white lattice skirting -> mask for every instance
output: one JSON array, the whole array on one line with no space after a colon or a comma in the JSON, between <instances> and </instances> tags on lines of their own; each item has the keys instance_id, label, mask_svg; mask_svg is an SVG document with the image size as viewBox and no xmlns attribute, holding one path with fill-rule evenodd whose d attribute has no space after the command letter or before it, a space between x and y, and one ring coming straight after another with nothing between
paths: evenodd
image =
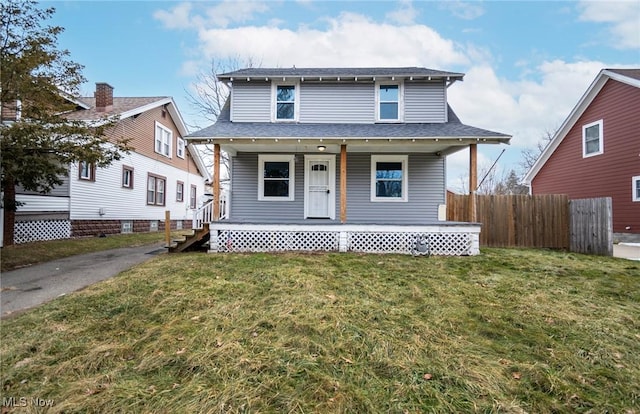
<instances>
[{"instance_id":1,"label":"white lattice skirting","mask_svg":"<svg viewBox=\"0 0 640 414\"><path fill-rule=\"evenodd\" d=\"M39 241L53 240L71 238L71 222L68 220L39 220L37 221L32 221L16 222L14 229L14 242L17 244Z\"/></svg>"},{"instance_id":2,"label":"white lattice skirting","mask_svg":"<svg viewBox=\"0 0 640 414\"><path fill-rule=\"evenodd\" d=\"M378 253L453 255L479 255L479 225L419 226L399 226L317 225L268 225L224 224L211 223L210 252L272 252L295 251L328 251Z\"/></svg>"}]
</instances>

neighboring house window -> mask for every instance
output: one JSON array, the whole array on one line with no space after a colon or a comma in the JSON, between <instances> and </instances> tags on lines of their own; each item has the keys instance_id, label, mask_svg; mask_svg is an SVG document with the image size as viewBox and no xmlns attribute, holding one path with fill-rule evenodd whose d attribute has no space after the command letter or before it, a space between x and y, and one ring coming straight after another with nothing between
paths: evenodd
<instances>
[{"instance_id":1,"label":"neighboring house window","mask_svg":"<svg viewBox=\"0 0 640 414\"><path fill-rule=\"evenodd\" d=\"M297 118L297 111L296 102L298 99L298 89L295 84L274 84L274 111L275 115L274 117L276 121L295 121Z\"/></svg>"},{"instance_id":2,"label":"neighboring house window","mask_svg":"<svg viewBox=\"0 0 640 414\"><path fill-rule=\"evenodd\" d=\"M588 124L583 126L582 130L583 142L583 157L587 157L604 153L603 152L603 120L600 120L593 123Z\"/></svg>"},{"instance_id":3,"label":"neighboring house window","mask_svg":"<svg viewBox=\"0 0 640 414\"><path fill-rule=\"evenodd\" d=\"M172 131L156 121L155 126L155 152L167 157L171 157L171 149L172 135Z\"/></svg>"},{"instance_id":4,"label":"neighboring house window","mask_svg":"<svg viewBox=\"0 0 640 414\"><path fill-rule=\"evenodd\" d=\"M176 153L177 157L185 159L185 140L182 138L178 137L177 140L177 146Z\"/></svg>"},{"instance_id":5,"label":"neighboring house window","mask_svg":"<svg viewBox=\"0 0 640 414\"><path fill-rule=\"evenodd\" d=\"M80 161L79 166L79 180L95 181L95 164L84 161Z\"/></svg>"},{"instance_id":6,"label":"neighboring house window","mask_svg":"<svg viewBox=\"0 0 640 414\"><path fill-rule=\"evenodd\" d=\"M196 203L197 197L196 199L197 193L197 188L195 185L191 185L190 198L190 207L191 209L195 209L196 207Z\"/></svg>"},{"instance_id":7,"label":"neighboring house window","mask_svg":"<svg viewBox=\"0 0 640 414\"><path fill-rule=\"evenodd\" d=\"M258 200L271 200L275 201L290 200L294 200L294 194L295 184L294 180L295 174L294 170L295 160L294 155L258 155L259 171Z\"/></svg>"},{"instance_id":8,"label":"neighboring house window","mask_svg":"<svg viewBox=\"0 0 640 414\"><path fill-rule=\"evenodd\" d=\"M632 201L636 202L640 202L640 176L634 176L636 177L632 177Z\"/></svg>"},{"instance_id":9,"label":"neighboring house window","mask_svg":"<svg viewBox=\"0 0 640 414\"><path fill-rule=\"evenodd\" d=\"M180 181L177 182L176 191L176 201L181 202L185 201L184 200L184 183Z\"/></svg>"},{"instance_id":10,"label":"neighboring house window","mask_svg":"<svg viewBox=\"0 0 640 414\"><path fill-rule=\"evenodd\" d=\"M407 193L408 181L407 174L408 156L404 155L371 155L371 201L407 201Z\"/></svg>"},{"instance_id":11,"label":"neighboring house window","mask_svg":"<svg viewBox=\"0 0 640 414\"><path fill-rule=\"evenodd\" d=\"M165 206L165 198L166 178L164 177L149 174L148 178L147 193L147 204L152 205Z\"/></svg>"},{"instance_id":12,"label":"neighboring house window","mask_svg":"<svg viewBox=\"0 0 640 414\"><path fill-rule=\"evenodd\" d=\"M132 189L133 187L133 176L134 178L133 171L134 173L133 167L123 166L122 175L122 187Z\"/></svg>"},{"instance_id":13,"label":"neighboring house window","mask_svg":"<svg viewBox=\"0 0 640 414\"><path fill-rule=\"evenodd\" d=\"M376 98L377 102L376 106L377 120L385 122L397 121L401 121L403 109L402 100L403 93L402 84L391 82L381 82L376 84Z\"/></svg>"}]
</instances>

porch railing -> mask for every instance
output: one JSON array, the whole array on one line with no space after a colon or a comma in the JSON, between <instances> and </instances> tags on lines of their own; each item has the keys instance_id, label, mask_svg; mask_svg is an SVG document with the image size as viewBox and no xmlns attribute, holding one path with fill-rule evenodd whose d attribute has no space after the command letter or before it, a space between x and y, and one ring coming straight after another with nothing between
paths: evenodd
<instances>
[{"instance_id":1,"label":"porch railing","mask_svg":"<svg viewBox=\"0 0 640 414\"><path fill-rule=\"evenodd\" d=\"M199 208L194 211L192 228L195 229L202 229L205 223L210 223L214 221L214 208L213 208L215 200L210 200ZM218 220L222 220L228 218L228 195L226 192L220 194L219 205L219 213Z\"/></svg>"}]
</instances>

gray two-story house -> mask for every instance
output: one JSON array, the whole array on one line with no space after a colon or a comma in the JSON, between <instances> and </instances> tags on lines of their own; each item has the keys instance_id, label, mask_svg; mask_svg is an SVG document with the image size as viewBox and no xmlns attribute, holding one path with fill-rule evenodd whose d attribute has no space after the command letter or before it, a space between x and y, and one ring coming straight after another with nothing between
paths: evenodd
<instances>
[{"instance_id":1,"label":"gray two-story house","mask_svg":"<svg viewBox=\"0 0 640 414\"><path fill-rule=\"evenodd\" d=\"M218 75L218 79L230 87L230 95L215 124L186 137L189 141L213 143L214 147L214 200L220 200L220 151L229 156L230 184L224 203L215 202L205 207L214 210L207 215L217 219L210 223L211 252L302 250L454 254L478 254L480 224L446 222L446 156L471 145L473 158L478 144L508 144L511 136L462 124L447 102L447 89L465 75L416 67L388 68L251 68Z\"/></svg>"}]
</instances>

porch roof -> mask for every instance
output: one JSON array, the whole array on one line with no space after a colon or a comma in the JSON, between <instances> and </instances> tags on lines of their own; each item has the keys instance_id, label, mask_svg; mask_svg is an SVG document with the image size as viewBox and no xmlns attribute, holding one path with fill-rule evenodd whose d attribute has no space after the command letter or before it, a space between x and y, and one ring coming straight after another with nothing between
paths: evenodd
<instances>
[{"instance_id":1,"label":"porch roof","mask_svg":"<svg viewBox=\"0 0 640 414\"><path fill-rule=\"evenodd\" d=\"M227 102L216 122L212 125L186 136L188 140L195 142L205 142L218 141L227 142L231 139L311 139L346 140L369 139L413 140L436 139L451 143L471 140L486 143L509 143L511 136L506 134L483 129L463 124L449 106L448 109L448 123L375 123L368 124L348 123L279 123L257 122L231 122L230 115L229 102Z\"/></svg>"}]
</instances>

